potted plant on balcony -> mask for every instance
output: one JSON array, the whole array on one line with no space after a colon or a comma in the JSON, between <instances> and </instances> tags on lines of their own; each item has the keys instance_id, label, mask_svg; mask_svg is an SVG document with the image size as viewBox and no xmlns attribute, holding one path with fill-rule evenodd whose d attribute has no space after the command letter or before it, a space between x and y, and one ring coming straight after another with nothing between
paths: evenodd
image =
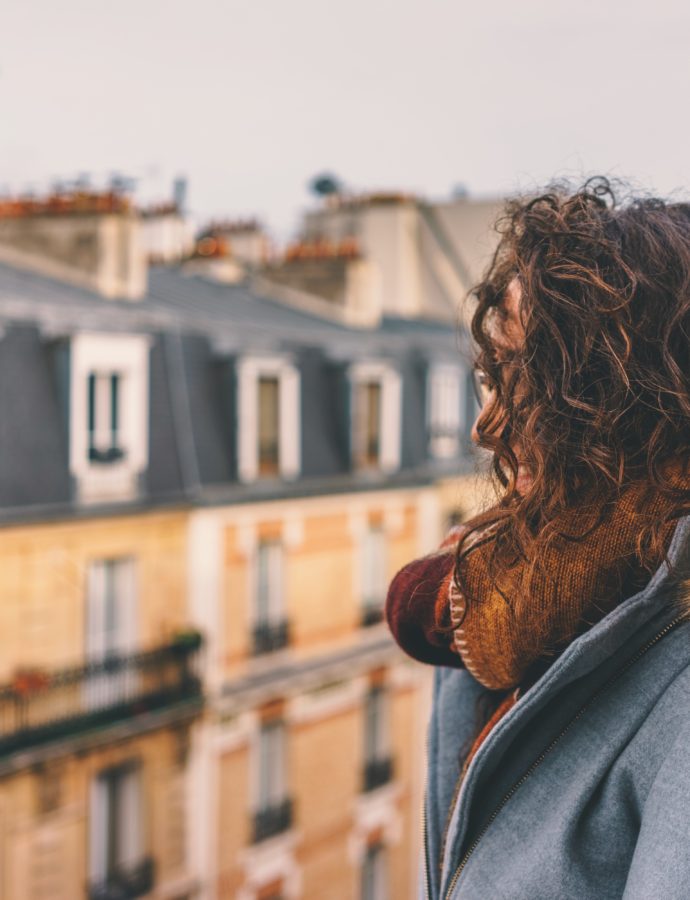
<instances>
[{"instance_id":1,"label":"potted plant on balcony","mask_svg":"<svg viewBox=\"0 0 690 900\"><path fill-rule=\"evenodd\" d=\"M47 687L50 682L50 675L45 671L37 667L18 667L14 673L11 682L11 687L16 696L25 699Z\"/></svg>"},{"instance_id":2,"label":"potted plant on balcony","mask_svg":"<svg viewBox=\"0 0 690 900\"><path fill-rule=\"evenodd\" d=\"M171 637L171 647L176 651L186 653L199 649L203 642L203 637L201 632L197 629L191 626L185 626L174 631Z\"/></svg>"}]
</instances>

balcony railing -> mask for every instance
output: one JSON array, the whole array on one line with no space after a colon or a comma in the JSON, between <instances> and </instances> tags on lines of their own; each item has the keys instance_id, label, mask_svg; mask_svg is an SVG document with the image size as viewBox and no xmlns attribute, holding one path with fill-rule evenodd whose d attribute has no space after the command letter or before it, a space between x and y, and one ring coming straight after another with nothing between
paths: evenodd
<instances>
[{"instance_id":1,"label":"balcony railing","mask_svg":"<svg viewBox=\"0 0 690 900\"><path fill-rule=\"evenodd\" d=\"M391 756L369 759L365 764L363 782L363 790L367 792L371 791L391 781L393 772L393 762Z\"/></svg>"},{"instance_id":2,"label":"balcony railing","mask_svg":"<svg viewBox=\"0 0 690 900\"><path fill-rule=\"evenodd\" d=\"M114 445L106 449L100 449L93 445L89 447L88 457L90 462L106 464L117 462L125 458L125 451L121 447Z\"/></svg>"},{"instance_id":3,"label":"balcony railing","mask_svg":"<svg viewBox=\"0 0 690 900\"><path fill-rule=\"evenodd\" d=\"M254 655L258 655L272 652L284 648L289 643L289 623L285 618L274 622L261 622L255 625L253 632L253 651Z\"/></svg>"},{"instance_id":4,"label":"balcony railing","mask_svg":"<svg viewBox=\"0 0 690 900\"><path fill-rule=\"evenodd\" d=\"M181 639L148 651L129 655L116 655L82 666L51 672L33 669L18 673L12 682L0 687L0 757L54 740L69 738L84 731L106 726L149 712L172 706L179 702L201 696L202 688L197 672L202 637L194 632Z\"/></svg>"},{"instance_id":5,"label":"balcony railing","mask_svg":"<svg viewBox=\"0 0 690 900\"><path fill-rule=\"evenodd\" d=\"M155 879L155 868L153 859L147 857L136 865L129 868L119 868L106 878L101 881L90 883L88 890L88 900L128 900L140 897L151 892L153 888Z\"/></svg>"},{"instance_id":6,"label":"balcony railing","mask_svg":"<svg viewBox=\"0 0 690 900\"><path fill-rule=\"evenodd\" d=\"M293 807L292 798L287 797L281 801L258 810L254 815L253 841L256 843L285 831L291 826L293 818Z\"/></svg>"},{"instance_id":7,"label":"balcony railing","mask_svg":"<svg viewBox=\"0 0 690 900\"><path fill-rule=\"evenodd\" d=\"M383 620L383 602L376 603L372 601L368 601L363 605L361 616L361 625L364 627L368 627L377 624Z\"/></svg>"}]
</instances>

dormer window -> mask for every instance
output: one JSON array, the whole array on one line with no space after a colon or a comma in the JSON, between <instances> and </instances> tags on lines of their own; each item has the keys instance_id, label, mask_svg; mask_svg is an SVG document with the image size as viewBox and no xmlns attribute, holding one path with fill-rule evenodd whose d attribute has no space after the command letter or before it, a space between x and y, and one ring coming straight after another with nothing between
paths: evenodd
<instances>
[{"instance_id":1,"label":"dormer window","mask_svg":"<svg viewBox=\"0 0 690 900\"><path fill-rule=\"evenodd\" d=\"M378 470L386 472L394 471L400 467L401 435L401 381L399 373L391 366L383 363L357 363L350 367L351 393L351 454L353 466L360 470Z\"/></svg>"},{"instance_id":2,"label":"dormer window","mask_svg":"<svg viewBox=\"0 0 690 900\"><path fill-rule=\"evenodd\" d=\"M295 479L299 474L301 452L300 380L298 370L289 359L282 357L262 357L248 356L240 359L237 366L238 392L237 438L238 442L238 474L241 481L248 482L271 478Z\"/></svg>"},{"instance_id":3,"label":"dormer window","mask_svg":"<svg viewBox=\"0 0 690 900\"><path fill-rule=\"evenodd\" d=\"M430 369L428 383L427 398L429 446L430 456L439 459L451 459L457 457L460 448L462 375L460 367L452 365L435 365Z\"/></svg>"},{"instance_id":4,"label":"dormer window","mask_svg":"<svg viewBox=\"0 0 690 900\"><path fill-rule=\"evenodd\" d=\"M116 372L91 372L88 377L87 385L88 397L88 457L91 462L104 463L111 463L123 458L124 454L120 431L121 413L120 409L122 375Z\"/></svg>"},{"instance_id":5,"label":"dormer window","mask_svg":"<svg viewBox=\"0 0 690 900\"><path fill-rule=\"evenodd\" d=\"M75 482L77 497L81 502L107 502L132 499L139 493L139 481L148 463L149 338L143 335L81 333L72 338L70 358L70 397L69 410L70 470Z\"/></svg>"}]
</instances>

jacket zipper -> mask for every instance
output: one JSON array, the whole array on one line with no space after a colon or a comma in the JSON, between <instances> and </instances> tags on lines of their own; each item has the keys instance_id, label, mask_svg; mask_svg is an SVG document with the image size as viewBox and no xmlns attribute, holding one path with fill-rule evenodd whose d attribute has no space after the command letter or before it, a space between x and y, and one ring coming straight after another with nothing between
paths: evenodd
<instances>
[{"instance_id":1,"label":"jacket zipper","mask_svg":"<svg viewBox=\"0 0 690 900\"><path fill-rule=\"evenodd\" d=\"M423 821L423 848L424 870L425 900L431 900L430 872L428 844L427 807L428 781L425 784L425 789L423 799L422 813ZM426 736L427 768L429 759L429 733L427 727Z\"/></svg>"},{"instance_id":2,"label":"jacket zipper","mask_svg":"<svg viewBox=\"0 0 690 900\"><path fill-rule=\"evenodd\" d=\"M686 620L686 616L680 616L671 622L641 649L585 703L565 727L541 753L528 769L502 799L463 856L454 873L445 896L445 900L450 900L451 895L468 861L491 825L505 806L517 791L529 778L552 750L572 727L582 716L588 707L593 703L621 677L653 646L681 622Z\"/></svg>"}]
</instances>

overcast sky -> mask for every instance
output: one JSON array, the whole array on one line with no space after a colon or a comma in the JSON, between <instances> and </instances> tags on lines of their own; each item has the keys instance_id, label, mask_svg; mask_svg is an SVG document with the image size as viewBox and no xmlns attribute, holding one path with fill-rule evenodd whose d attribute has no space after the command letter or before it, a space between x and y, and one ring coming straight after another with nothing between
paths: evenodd
<instances>
[{"instance_id":1,"label":"overcast sky","mask_svg":"<svg viewBox=\"0 0 690 900\"><path fill-rule=\"evenodd\" d=\"M281 236L296 226L301 211L310 201L306 186L313 174L330 169L353 189L398 188L441 198L461 183L477 195L532 187L556 175L604 172L633 178L642 186L665 194L690 184L689 95L690 4L681 0L579 0L567 3L556 0L239 0L3 0L0 33L0 185L17 191L86 172L101 180L115 170L138 178L145 196L165 198L176 173L188 175L190 208L199 216L258 214Z\"/></svg>"}]
</instances>

